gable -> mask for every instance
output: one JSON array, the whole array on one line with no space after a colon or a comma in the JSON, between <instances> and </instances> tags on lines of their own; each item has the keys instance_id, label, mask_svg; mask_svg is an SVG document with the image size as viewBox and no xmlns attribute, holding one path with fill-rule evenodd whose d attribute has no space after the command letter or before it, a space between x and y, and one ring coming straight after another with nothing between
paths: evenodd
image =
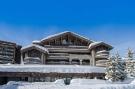
<instances>
[{"instance_id":1,"label":"gable","mask_svg":"<svg viewBox=\"0 0 135 89\"><path fill-rule=\"evenodd\" d=\"M110 45L106 43L102 42L93 42L95 43L91 43L89 46L89 48L90 50L94 48L99 47L101 49L103 47L108 49L109 50L113 49L114 48Z\"/></svg>"},{"instance_id":2,"label":"gable","mask_svg":"<svg viewBox=\"0 0 135 89\"><path fill-rule=\"evenodd\" d=\"M21 47L21 51L22 53L27 51L30 50L35 49L41 52L45 53L49 53L48 50L47 48L46 50L46 48L39 45L33 44L26 46L22 48Z\"/></svg>"},{"instance_id":3,"label":"gable","mask_svg":"<svg viewBox=\"0 0 135 89\"><path fill-rule=\"evenodd\" d=\"M52 35L45 38L41 40L41 44L42 43L45 45L74 45L83 46L87 46L94 41L89 40L89 39L84 37L72 32L67 31L65 32L64 32Z\"/></svg>"}]
</instances>

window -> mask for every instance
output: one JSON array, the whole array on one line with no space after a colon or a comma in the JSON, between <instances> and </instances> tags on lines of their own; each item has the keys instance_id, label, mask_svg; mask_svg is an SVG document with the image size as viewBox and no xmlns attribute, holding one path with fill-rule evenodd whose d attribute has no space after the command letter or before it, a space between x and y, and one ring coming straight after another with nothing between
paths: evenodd
<instances>
[{"instance_id":1,"label":"window","mask_svg":"<svg viewBox=\"0 0 135 89\"><path fill-rule=\"evenodd\" d=\"M82 62L83 65L90 65L90 60L88 59L83 59Z\"/></svg>"},{"instance_id":2,"label":"window","mask_svg":"<svg viewBox=\"0 0 135 89\"><path fill-rule=\"evenodd\" d=\"M80 65L80 60L78 59L72 59L72 64L75 64Z\"/></svg>"}]
</instances>

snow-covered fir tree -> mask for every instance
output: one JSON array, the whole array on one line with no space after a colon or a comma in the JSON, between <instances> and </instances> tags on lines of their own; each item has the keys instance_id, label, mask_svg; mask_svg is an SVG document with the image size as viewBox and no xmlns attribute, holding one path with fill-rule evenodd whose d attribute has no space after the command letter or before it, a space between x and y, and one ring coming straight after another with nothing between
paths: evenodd
<instances>
[{"instance_id":1,"label":"snow-covered fir tree","mask_svg":"<svg viewBox=\"0 0 135 89\"><path fill-rule=\"evenodd\" d=\"M116 56L113 56L109 58L109 62L107 63L106 74L105 78L110 81L113 82L119 81L123 81L126 77L125 66L125 62L121 60L120 56L118 55L120 54L116 54Z\"/></svg>"},{"instance_id":2,"label":"snow-covered fir tree","mask_svg":"<svg viewBox=\"0 0 135 89\"><path fill-rule=\"evenodd\" d=\"M127 57L125 58L126 60L126 70L128 77L135 77L135 65L134 54L133 56L134 52L133 54L132 50L128 49Z\"/></svg>"},{"instance_id":3,"label":"snow-covered fir tree","mask_svg":"<svg viewBox=\"0 0 135 89\"><path fill-rule=\"evenodd\" d=\"M115 73L116 69L115 57L114 56L110 57L108 63L107 61L106 74L105 78L110 81L116 81L115 77L116 73L115 75L116 71Z\"/></svg>"},{"instance_id":4,"label":"snow-covered fir tree","mask_svg":"<svg viewBox=\"0 0 135 89\"><path fill-rule=\"evenodd\" d=\"M125 71L126 67L126 65L125 61L120 58L119 54L116 54L116 60L115 58L116 68L116 76L118 80L122 81L126 79L127 75Z\"/></svg>"}]
</instances>

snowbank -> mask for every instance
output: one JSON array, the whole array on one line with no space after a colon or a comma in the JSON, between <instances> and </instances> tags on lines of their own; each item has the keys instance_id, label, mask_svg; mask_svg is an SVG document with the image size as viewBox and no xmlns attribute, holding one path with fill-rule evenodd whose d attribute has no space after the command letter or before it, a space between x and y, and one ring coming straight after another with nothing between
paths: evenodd
<instances>
[{"instance_id":1,"label":"snowbank","mask_svg":"<svg viewBox=\"0 0 135 89\"><path fill-rule=\"evenodd\" d=\"M70 83L72 85L91 85L104 84L133 84L134 83L135 85L135 80L131 78L126 79L125 81L111 82L106 80L92 79L72 79ZM134 80L134 81L133 82L133 80Z\"/></svg>"},{"instance_id":2,"label":"snowbank","mask_svg":"<svg viewBox=\"0 0 135 89\"><path fill-rule=\"evenodd\" d=\"M48 73L52 72L63 73L105 73L105 68L103 67L96 67L88 66L74 65L38 65L34 64L36 65L0 65L0 72L35 72Z\"/></svg>"},{"instance_id":3,"label":"snowbank","mask_svg":"<svg viewBox=\"0 0 135 89\"><path fill-rule=\"evenodd\" d=\"M135 86L135 79L129 84L134 84Z\"/></svg>"},{"instance_id":4,"label":"snowbank","mask_svg":"<svg viewBox=\"0 0 135 89\"><path fill-rule=\"evenodd\" d=\"M72 84L68 85L63 85L62 82L63 84L63 79L60 79L54 82L35 82L31 83L25 82L9 82L9 83L5 85L0 87L0 89L135 89L135 80L132 81L131 84L109 84L103 80L89 79L74 79L72 80ZM77 82L78 80L78 85L77 83L75 84L74 82Z\"/></svg>"},{"instance_id":5,"label":"snowbank","mask_svg":"<svg viewBox=\"0 0 135 89\"><path fill-rule=\"evenodd\" d=\"M101 84L106 84L108 82L104 80L90 79L72 79L70 83L70 85L88 85Z\"/></svg>"},{"instance_id":6,"label":"snowbank","mask_svg":"<svg viewBox=\"0 0 135 89\"><path fill-rule=\"evenodd\" d=\"M49 85L35 84L25 84L19 85L16 84L12 85L8 85L4 86L1 88L0 89L135 89L135 85L131 84L110 84L108 85L109 84L104 84L90 85L70 85L66 86L65 84L65 86L57 85Z\"/></svg>"},{"instance_id":7,"label":"snowbank","mask_svg":"<svg viewBox=\"0 0 135 89\"><path fill-rule=\"evenodd\" d=\"M65 89L135 89L135 85L127 84L98 84L96 85L78 85L74 86L74 85L67 88Z\"/></svg>"}]
</instances>

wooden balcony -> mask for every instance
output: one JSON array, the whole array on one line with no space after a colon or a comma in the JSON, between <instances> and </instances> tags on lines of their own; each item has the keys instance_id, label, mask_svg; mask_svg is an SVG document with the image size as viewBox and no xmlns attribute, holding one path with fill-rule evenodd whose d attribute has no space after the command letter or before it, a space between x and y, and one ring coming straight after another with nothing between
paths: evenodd
<instances>
[{"instance_id":1,"label":"wooden balcony","mask_svg":"<svg viewBox=\"0 0 135 89\"><path fill-rule=\"evenodd\" d=\"M72 48L76 49L80 48L78 49L88 49L88 46L71 46L73 45L69 46L57 46L45 45L44 47L48 48L49 49L61 48L65 48L72 49Z\"/></svg>"},{"instance_id":2,"label":"wooden balcony","mask_svg":"<svg viewBox=\"0 0 135 89\"><path fill-rule=\"evenodd\" d=\"M46 59L53 60L53 59L56 60L54 59L61 60L61 59L65 60L69 59L69 57L61 56L63 57L55 56L51 56Z\"/></svg>"},{"instance_id":3,"label":"wooden balcony","mask_svg":"<svg viewBox=\"0 0 135 89\"><path fill-rule=\"evenodd\" d=\"M67 53L49 53L49 56L69 56L69 54Z\"/></svg>"},{"instance_id":4,"label":"wooden balcony","mask_svg":"<svg viewBox=\"0 0 135 89\"><path fill-rule=\"evenodd\" d=\"M57 54L57 52L70 53L89 53L91 52L87 49L75 49L63 48L55 48L53 49L48 49L50 53L51 52L56 52Z\"/></svg>"},{"instance_id":5,"label":"wooden balcony","mask_svg":"<svg viewBox=\"0 0 135 89\"><path fill-rule=\"evenodd\" d=\"M96 61L96 66L103 67L105 67L107 62L109 61L107 60L100 60Z\"/></svg>"},{"instance_id":6,"label":"wooden balcony","mask_svg":"<svg viewBox=\"0 0 135 89\"><path fill-rule=\"evenodd\" d=\"M101 51L97 51L96 54L96 58L108 58L109 56L109 51L103 50Z\"/></svg>"}]
</instances>

